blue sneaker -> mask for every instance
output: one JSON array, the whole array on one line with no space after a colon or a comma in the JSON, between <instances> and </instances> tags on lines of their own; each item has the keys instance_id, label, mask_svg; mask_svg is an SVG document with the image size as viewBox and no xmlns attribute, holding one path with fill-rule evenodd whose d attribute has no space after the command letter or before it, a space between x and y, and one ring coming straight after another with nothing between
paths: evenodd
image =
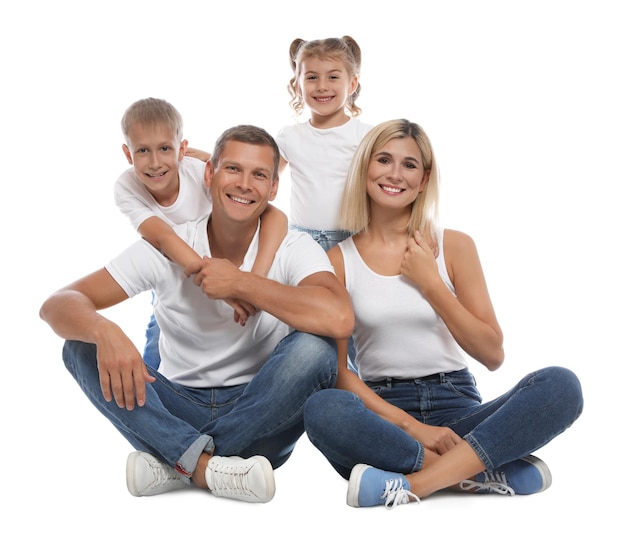
<instances>
[{"instance_id":1,"label":"blue sneaker","mask_svg":"<svg viewBox=\"0 0 626 543\"><path fill-rule=\"evenodd\" d=\"M419 498L409 490L410 486L407 479L402 474L384 471L364 464L356 464L352 470L349 481L347 497L347 504L353 507L365 507L383 505L389 510L399 504L406 504L412 498L419 503Z\"/></svg>"},{"instance_id":2,"label":"blue sneaker","mask_svg":"<svg viewBox=\"0 0 626 543\"><path fill-rule=\"evenodd\" d=\"M462 490L480 493L497 493L505 495L526 495L541 492L550 487L552 480L551 474L547 465L537 457L530 455L523 458L507 463L494 470L482 472L472 480L462 481L459 486Z\"/></svg>"}]
</instances>

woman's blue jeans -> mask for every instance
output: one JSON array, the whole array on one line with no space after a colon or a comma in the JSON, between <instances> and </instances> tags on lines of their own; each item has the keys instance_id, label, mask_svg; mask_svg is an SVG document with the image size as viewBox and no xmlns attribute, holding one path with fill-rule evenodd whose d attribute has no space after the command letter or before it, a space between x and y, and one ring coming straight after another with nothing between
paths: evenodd
<instances>
[{"instance_id":1,"label":"woman's blue jeans","mask_svg":"<svg viewBox=\"0 0 626 543\"><path fill-rule=\"evenodd\" d=\"M582 412L583 400L580 382L574 373L562 367L550 367L528 374L510 391L491 401L483 403L473 376L467 369L399 382L391 380L367 384L382 398L412 415L416 419L429 425L449 427L468 442L488 470L492 469L534 452L570 426ZM423 445L396 426L368 410L356 394L343 390L334 389L317 392L305 404L305 428L309 438L343 477L347 479L353 466L358 463L365 463L384 470L406 474L421 470L424 452Z\"/></svg>"},{"instance_id":2,"label":"woman's blue jeans","mask_svg":"<svg viewBox=\"0 0 626 543\"><path fill-rule=\"evenodd\" d=\"M149 452L188 476L192 473L202 452L213 452L217 455L249 457L255 455L266 456L276 469L287 460L304 430L303 411L305 401L315 392L335 385L337 364L334 340L300 332L292 332L280 342L260 371L249 383L230 387L198 389L186 387L172 382L152 368L147 369L156 378L155 382L146 386L146 404L130 411L104 399L100 387L95 344L67 340L63 349L63 359L67 368L91 401L112 423L136 449Z\"/></svg>"}]
</instances>

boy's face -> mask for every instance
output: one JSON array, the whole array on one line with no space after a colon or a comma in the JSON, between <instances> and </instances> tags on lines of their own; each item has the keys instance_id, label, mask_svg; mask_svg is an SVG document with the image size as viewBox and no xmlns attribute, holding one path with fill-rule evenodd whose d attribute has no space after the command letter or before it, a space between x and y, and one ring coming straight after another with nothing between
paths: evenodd
<instances>
[{"instance_id":1,"label":"boy's face","mask_svg":"<svg viewBox=\"0 0 626 543\"><path fill-rule=\"evenodd\" d=\"M179 161L183 158L187 144L187 140L178 141L174 133L168 128L162 125L148 126L136 123L130 130L128 135L129 145L123 144L123 150L128 161L133 167L138 178L161 205L171 205L177 197L179 188L178 169Z\"/></svg>"}]
</instances>

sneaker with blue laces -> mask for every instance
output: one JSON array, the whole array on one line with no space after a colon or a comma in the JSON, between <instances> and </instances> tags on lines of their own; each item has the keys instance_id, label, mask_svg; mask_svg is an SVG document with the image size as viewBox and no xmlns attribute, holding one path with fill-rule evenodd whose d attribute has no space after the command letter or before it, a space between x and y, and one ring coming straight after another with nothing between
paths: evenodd
<instances>
[{"instance_id":1,"label":"sneaker with blue laces","mask_svg":"<svg viewBox=\"0 0 626 543\"><path fill-rule=\"evenodd\" d=\"M548 466L539 458L530 455L523 458L505 464L494 470L485 471L475 476L474 480L465 480L460 483L461 490L472 491L479 493L496 493L506 495L526 495L541 492L550 487L552 479Z\"/></svg>"},{"instance_id":2,"label":"sneaker with blue laces","mask_svg":"<svg viewBox=\"0 0 626 543\"><path fill-rule=\"evenodd\" d=\"M420 499L409 490L410 486L408 481L404 475L397 473L389 472L372 467L365 464L356 464L352 470L349 481L347 497L347 504L353 507L365 507L383 505L389 509L401 504L407 504L412 497L417 503Z\"/></svg>"}]
</instances>

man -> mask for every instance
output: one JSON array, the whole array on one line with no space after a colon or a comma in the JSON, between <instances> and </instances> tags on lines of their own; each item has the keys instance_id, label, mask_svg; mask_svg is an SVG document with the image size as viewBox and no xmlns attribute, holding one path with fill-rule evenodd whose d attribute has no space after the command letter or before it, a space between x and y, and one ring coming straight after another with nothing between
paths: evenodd
<instances>
[{"instance_id":1,"label":"man","mask_svg":"<svg viewBox=\"0 0 626 543\"><path fill-rule=\"evenodd\" d=\"M144 239L135 243L105 267L52 294L41 307L40 316L66 341L63 351L64 362L91 401L137 449L127 460L127 486L132 495L146 496L183 488L192 483L217 495L252 502L267 502L275 495L273 471L287 460L303 430L302 408L307 398L315 391L333 386L336 378L336 355L332 338L349 338L355 321L349 298L323 251L308 235L290 230L277 252L267 278L250 273L258 248L259 217L277 193L279 152L273 138L261 128L245 125L228 129L218 140L204 176L213 201L212 215L184 225L176 232L205 258L183 272ZM146 290L154 290L159 303L153 308L161 330L160 351L162 361L159 372L147 367L133 343L117 325L98 312ZM242 326L234 321L232 310L224 299L238 299L260 310Z\"/></svg>"}]
</instances>

